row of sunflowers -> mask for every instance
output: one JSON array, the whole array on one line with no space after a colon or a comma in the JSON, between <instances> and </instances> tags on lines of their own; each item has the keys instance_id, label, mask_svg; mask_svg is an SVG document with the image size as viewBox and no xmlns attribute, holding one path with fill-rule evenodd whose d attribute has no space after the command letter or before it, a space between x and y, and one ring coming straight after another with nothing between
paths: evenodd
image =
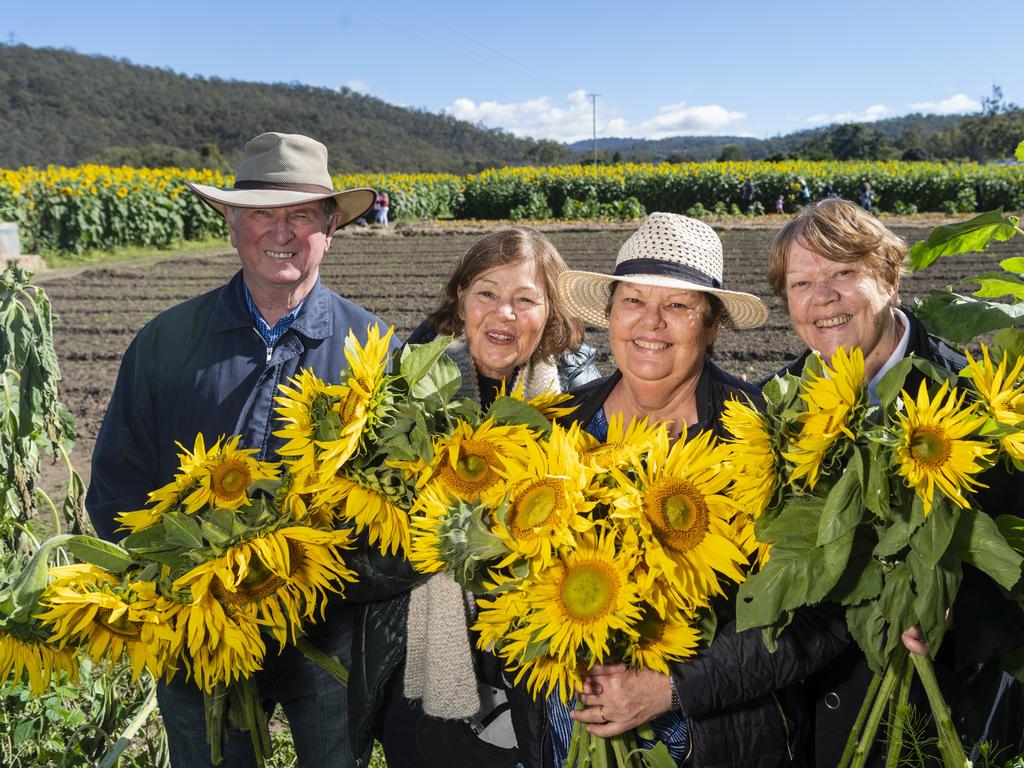
<instances>
[{"instance_id":1,"label":"row of sunflowers","mask_svg":"<svg viewBox=\"0 0 1024 768\"><path fill-rule=\"evenodd\" d=\"M446 174L359 174L335 176L335 188L369 187L388 193L392 220L449 219L533 219L585 215L642 216L652 210L682 213L774 211L780 196L787 212L804 203L803 182L812 200L830 193L857 200L862 182L870 183L878 209L898 213L921 211L970 212L1000 207L1013 210L1024 206L1024 169L1018 166L983 166L971 163L843 162L788 161L661 164L623 164L596 167L574 166L502 168L462 177ZM214 171L170 168L141 169L86 165L72 168L0 170L0 219L19 222L26 252L75 252L131 246L168 247L180 242L225 236L222 220L193 195L183 194L185 181L228 187L233 179ZM753 201L745 199L743 190L748 180L753 181Z\"/></svg>"}]
</instances>

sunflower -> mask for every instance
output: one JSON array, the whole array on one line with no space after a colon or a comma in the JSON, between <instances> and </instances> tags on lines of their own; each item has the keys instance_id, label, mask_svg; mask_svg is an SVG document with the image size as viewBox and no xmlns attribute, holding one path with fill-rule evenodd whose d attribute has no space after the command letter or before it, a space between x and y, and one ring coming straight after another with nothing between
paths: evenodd
<instances>
[{"instance_id":1,"label":"sunflower","mask_svg":"<svg viewBox=\"0 0 1024 768\"><path fill-rule=\"evenodd\" d=\"M229 684L235 680L247 678L261 669L266 652L266 647L256 619L247 612L231 609L217 600L210 591L172 604L168 611L169 619L179 637L184 639L184 651L181 657L191 677L204 692L211 693L219 684Z\"/></svg>"},{"instance_id":2,"label":"sunflower","mask_svg":"<svg viewBox=\"0 0 1024 768\"><path fill-rule=\"evenodd\" d=\"M251 503L247 491L256 481L277 479L279 464L259 461L253 457L258 453L258 449L239 449L238 444L242 436L237 435L227 439L222 446L221 439L217 440L204 457L201 452L203 440L200 433L196 438L194 455L196 467L192 472L199 486L184 499L186 514L192 514L206 507L236 510Z\"/></svg>"},{"instance_id":3,"label":"sunflower","mask_svg":"<svg viewBox=\"0 0 1024 768\"><path fill-rule=\"evenodd\" d=\"M827 364L822 363L823 373L819 376L810 372L808 380L804 382L801 398L806 403L807 411L799 416L801 426L799 434L790 446L790 450L782 454L792 465L790 483L805 477L808 488L813 489L819 477L826 456L844 434L850 440L855 439L851 426L865 401L864 368L863 352L856 346L849 352L840 346Z\"/></svg>"},{"instance_id":4,"label":"sunflower","mask_svg":"<svg viewBox=\"0 0 1024 768\"><path fill-rule=\"evenodd\" d=\"M417 482L418 488L435 479L449 493L467 502L477 502L485 492L492 491L503 482L499 473L513 457L519 457L522 452L522 445L533 440L531 433L526 427L519 425L496 426L494 418L490 418L474 429L471 424L459 421L450 436L437 438L434 444L434 461L421 474Z\"/></svg>"},{"instance_id":5,"label":"sunflower","mask_svg":"<svg viewBox=\"0 0 1024 768\"><path fill-rule=\"evenodd\" d=\"M757 518L773 499L777 481L775 445L765 417L751 406L736 400L729 400L725 404L721 422L732 438L726 442L730 450L729 460L733 482L728 494L749 517Z\"/></svg>"},{"instance_id":6,"label":"sunflower","mask_svg":"<svg viewBox=\"0 0 1024 768\"><path fill-rule=\"evenodd\" d=\"M332 510L335 519L340 518L354 525L356 533L367 531L369 543L377 543L382 554L395 554L408 551L410 546L409 511L411 491L407 488L404 475L401 471L385 467L371 471L359 472L344 470L327 483L311 488L314 495L313 507L322 510Z\"/></svg>"},{"instance_id":7,"label":"sunflower","mask_svg":"<svg viewBox=\"0 0 1024 768\"><path fill-rule=\"evenodd\" d=\"M519 557L529 559L533 568L543 568L549 564L558 548L573 545L575 532L585 531L593 525L587 514L596 504L584 494L595 473L583 465L574 447L571 434L556 424L546 441L528 440L523 446L523 465L498 471L506 481L502 496L489 489L481 500L493 508L501 508L492 529L505 543L511 553L497 567L504 567Z\"/></svg>"},{"instance_id":8,"label":"sunflower","mask_svg":"<svg viewBox=\"0 0 1024 768\"><path fill-rule=\"evenodd\" d=\"M51 632L51 642L61 648L82 646L96 663L106 657L114 664L125 655L130 663L134 683L145 668L157 677L164 673L168 665L173 665L177 652L176 633L167 618L168 601L157 595L155 585L149 582L124 583L114 575L93 567L73 575L55 568L57 578L44 591L39 604L41 611L35 618Z\"/></svg>"},{"instance_id":9,"label":"sunflower","mask_svg":"<svg viewBox=\"0 0 1024 768\"><path fill-rule=\"evenodd\" d=\"M286 426L273 434L288 440L279 452L291 473L303 480L309 478L314 482L324 482L335 476L344 464L366 444L374 439L376 429L386 418L389 413L387 364L393 329L389 329L382 337L376 324L368 327L366 344L362 347L351 329L346 339L344 353L348 363L348 371L341 374L342 383L335 385L328 385L306 368L290 380L294 388L283 385L278 387L284 396L276 397L278 418Z\"/></svg>"},{"instance_id":10,"label":"sunflower","mask_svg":"<svg viewBox=\"0 0 1024 768\"><path fill-rule=\"evenodd\" d=\"M933 398L929 397L926 383L922 380L916 400L903 391L906 415L899 413L900 439L896 451L897 471L922 500L925 514L930 513L936 488L961 507L967 508L970 504L962 492L986 486L972 477L990 466L989 458L994 449L985 442L967 439L986 422L986 416L978 413L978 402L963 408L966 393L958 394L944 382Z\"/></svg>"},{"instance_id":11,"label":"sunflower","mask_svg":"<svg viewBox=\"0 0 1024 768\"><path fill-rule=\"evenodd\" d=\"M247 613L260 624L268 627L281 646L290 640L294 643L302 620L314 620L317 606L322 617L326 608L327 592L343 594L343 581L354 581L357 575L346 567L341 551L352 547L352 534L349 530L321 531L303 526L292 526L267 533L228 549L223 555L195 567L175 581L173 587L176 592L190 589L194 602L204 600L208 595L236 612Z\"/></svg>"},{"instance_id":12,"label":"sunflower","mask_svg":"<svg viewBox=\"0 0 1024 768\"><path fill-rule=\"evenodd\" d=\"M676 604L690 606L706 605L711 596L722 594L720 575L741 583L746 558L734 540L732 525L736 513L735 504L724 494L731 480L728 469L729 447L716 441L711 432L702 432L687 442L685 432L670 449L667 437L660 438L648 454L646 468L632 476L613 469L623 491L612 517L624 526L637 526L643 544L644 558L653 576L663 574Z\"/></svg>"},{"instance_id":13,"label":"sunflower","mask_svg":"<svg viewBox=\"0 0 1024 768\"><path fill-rule=\"evenodd\" d=\"M490 531L491 510L479 505L469 504L449 494L437 483L432 483L423 489L417 501L417 513L411 517L411 546L407 551L409 560L417 570L423 573L431 573L446 570L461 574L467 580L475 579L479 564L497 560L509 553L501 539Z\"/></svg>"},{"instance_id":14,"label":"sunflower","mask_svg":"<svg viewBox=\"0 0 1024 768\"><path fill-rule=\"evenodd\" d=\"M117 517L123 528L133 532L145 529L159 522L167 511L179 507L187 514L194 514L206 507L236 510L251 503L248 493L250 486L259 481L277 479L279 464L259 461L253 457L259 450L237 448L241 437L237 435L226 439L220 437L207 451L202 433L196 435L192 452L179 443L179 471L170 483L150 493L147 508L123 513Z\"/></svg>"},{"instance_id":15,"label":"sunflower","mask_svg":"<svg viewBox=\"0 0 1024 768\"><path fill-rule=\"evenodd\" d=\"M545 392L527 400L528 404L540 411L550 422L565 418L575 410L577 406L565 406L566 402L573 399L572 395L568 393Z\"/></svg>"},{"instance_id":16,"label":"sunflower","mask_svg":"<svg viewBox=\"0 0 1024 768\"><path fill-rule=\"evenodd\" d=\"M355 452L367 417L366 408L348 388L340 385L328 385L308 369L303 369L288 382L295 388L284 385L278 386L283 395L276 398L278 419L286 425L273 434L286 440L279 452L289 473L302 482L315 482L322 477L332 477L339 467Z\"/></svg>"},{"instance_id":17,"label":"sunflower","mask_svg":"<svg viewBox=\"0 0 1024 768\"><path fill-rule=\"evenodd\" d=\"M663 619L653 607L645 606L640 619L635 625L637 635L630 643L627 650L625 660L637 667L646 668L669 674L668 663L681 661L694 655L700 640L700 633L691 621L686 619L679 610L669 610Z\"/></svg>"},{"instance_id":18,"label":"sunflower","mask_svg":"<svg viewBox=\"0 0 1024 768\"><path fill-rule=\"evenodd\" d=\"M496 640L496 651L517 673L517 683L525 674L530 691L535 694L545 687L548 693L561 683L560 694L565 701L572 682L578 681L578 660L585 660L586 665L603 662L609 654L609 646L618 634L635 638L636 633L632 626L641 617L638 589L630 577L636 561L627 554L616 551L616 536L610 528L581 534L573 548L565 550L559 559L519 585L514 591L501 594L492 601L480 601L475 631L480 633L478 643L482 648L490 640Z\"/></svg>"},{"instance_id":19,"label":"sunflower","mask_svg":"<svg viewBox=\"0 0 1024 768\"><path fill-rule=\"evenodd\" d=\"M624 419L621 413L614 413L608 419L608 429L604 443L598 440L585 431L581 431L578 445L581 461L596 472L605 472L614 467L622 467L634 463L653 446L658 431L665 429L663 425L651 425L646 418L638 420L632 417L628 425L624 425Z\"/></svg>"},{"instance_id":20,"label":"sunflower","mask_svg":"<svg viewBox=\"0 0 1024 768\"><path fill-rule=\"evenodd\" d=\"M54 673L66 672L70 682L78 683L78 665L76 656L73 648L56 647L48 642L46 633L32 624L11 623L0 629L0 684L6 684L9 680L16 683L27 677L30 691L35 696L41 696L49 686Z\"/></svg>"},{"instance_id":21,"label":"sunflower","mask_svg":"<svg viewBox=\"0 0 1024 768\"><path fill-rule=\"evenodd\" d=\"M1021 428L1024 424L1024 357L1019 357L1008 373L1008 355L1004 355L998 366L994 368L986 347L982 346L983 360L976 361L967 353L968 365L960 374L971 379L984 407L992 418L1002 425ZM1019 469L1024 469L1024 429L1000 438L1000 446L1012 458Z\"/></svg>"}]
</instances>

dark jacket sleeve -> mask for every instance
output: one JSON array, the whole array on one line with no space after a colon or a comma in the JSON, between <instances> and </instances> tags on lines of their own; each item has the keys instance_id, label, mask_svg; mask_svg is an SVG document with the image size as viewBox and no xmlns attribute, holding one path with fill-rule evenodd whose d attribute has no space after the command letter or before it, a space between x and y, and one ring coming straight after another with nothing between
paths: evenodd
<instances>
[{"instance_id":1,"label":"dark jacket sleeve","mask_svg":"<svg viewBox=\"0 0 1024 768\"><path fill-rule=\"evenodd\" d=\"M596 365L597 351L594 347L584 342L578 349L565 352L556 361L559 375L560 385L563 392L571 392L590 382L601 378L601 374Z\"/></svg>"},{"instance_id":2,"label":"dark jacket sleeve","mask_svg":"<svg viewBox=\"0 0 1024 768\"><path fill-rule=\"evenodd\" d=\"M126 535L126 531L117 532L118 524L114 518L121 513L140 509L145 505L149 493L157 487L159 468L158 430L154 416L156 409L150 369L137 337L129 347L122 360L112 397L100 429L94 449L89 489L86 499L86 507L93 525L100 537L109 540L118 540Z\"/></svg>"},{"instance_id":3,"label":"dark jacket sleeve","mask_svg":"<svg viewBox=\"0 0 1024 768\"><path fill-rule=\"evenodd\" d=\"M699 717L748 702L800 681L809 674L821 668L841 653L850 640L840 613L824 607L807 608L797 611L791 624L781 633L776 652L769 651L763 642L761 630L751 629L736 633L734 605L725 601L718 601L715 607L719 626L711 644L690 661L672 665L672 672L684 716Z\"/></svg>"},{"instance_id":4,"label":"dark jacket sleeve","mask_svg":"<svg viewBox=\"0 0 1024 768\"><path fill-rule=\"evenodd\" d=\"M400 556L382 555L375 545L369 545L364 537L360 537L355 549L349 553L347 560L349 566L358 574L358 579L354 584L346 585L345 594L348 601L363 603L387 600L407 591L417 584L425 580L428 575L417 572L408 560Z\"/></svg>"}]
</instances>

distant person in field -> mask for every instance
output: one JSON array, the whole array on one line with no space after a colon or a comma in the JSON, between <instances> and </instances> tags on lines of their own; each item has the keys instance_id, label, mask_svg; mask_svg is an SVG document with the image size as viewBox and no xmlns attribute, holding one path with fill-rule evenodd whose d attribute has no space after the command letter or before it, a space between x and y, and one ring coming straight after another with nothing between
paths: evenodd
<instances>
[{"instance_id":1,"label":"distant person in field","mask_svg":"<svg viewBox=\"0 0 1024 768\"><path fill-rule=\"evenodd\" d=\"M374 208L375 223L379 224L384 227L388 227L389 197L386 192L381 191L377 195Z\"/></svg>"},{"instance_id":2,"label":"distant person in field","mask_svg":"<svg viewBox=\"0 0 1024 768\"><path fill-rule=\"evenodd\" d=\"M748 177L745 182L741 190L741 197L743 204L743 208L744 212L748 212L756 199L756 185L752 177Z\"/></svg>"},{"instance_id":3,"label":"distant person in field","mask_svg":"<svg viewBox=\"0 0 1024 768\"><path fill-rule=\"evenodd\" d=\"M247 142L232 189L189 184L191 190L223 217L242 268L223 286L164 311L145 326L127 348L96 443L86 507L99 535L112 541L121 537L114 516L144 507L149 493L171 481L178 467L177 442L190 446L199 432L209 445L221 435L241 435L240 448L258 449L258 459L274 462L285 439L274 436L274 400L279 385L306 368L335 385L346 362L343 342L351 329L364 344L369 324L386 330L378 318L324 286L318 272L336 231L369 211L376 197L373 189L333 190L325 145L305 136L267 132ZM347 689L291 645L279 654L270 652L255 679L268 708L281 704L291 728L299 765L310 768L356 767L347 730ZM167 732L169 755L173 768L211 766L202 691L182 669L169 684L158 684L158 700ZM323 651L349 664L353 608L349 601L332 601L322 620L310 626L308 637ZM256 766L250 735L229 728L223 764L231 768Z\"/></svg>"},{"instance_id":4,"label":"distant person in field","mask_svg":"<svg viewBox=\"0 0 1024 768\"><path fill-rule=\"evenodd\" d=\"M777 214L784 214L785 198L783 194L779 194L776 200L775 209Z\"/></svg>"},{"instance_id":5,"label":"distant person in field","mask_svg":"<svg viewBox=\"0 0 1024 768\"><path fill-rule=\"evenodd\" d=\"M870 211L874 204L875 196L873 191L869 182L865 179L861 183L859 191L859 200L861 207Z\"/></svg>"},{"instance_id":6,"label":"distant person in field","mask_svg":"<svg viewBox=\"0 0 1024 768\"><path fill-rule=\"evenodd\" d=\"M799 195L801 204L805 206L811 202L812 194L807 182L805 178L799 176L798 182L800 186Z\"/></svg>"},{"instance_id":7,"label":"distant person in field","mask_svg":"<svg viewBox=\"0 0 1024 768\"><path fill-rule=\"evenodd\" d=\"M823 198L827 199L832 198L837 196L832 183L831 180L827 180L823 188Z\"/></svg>"}]
</instances>

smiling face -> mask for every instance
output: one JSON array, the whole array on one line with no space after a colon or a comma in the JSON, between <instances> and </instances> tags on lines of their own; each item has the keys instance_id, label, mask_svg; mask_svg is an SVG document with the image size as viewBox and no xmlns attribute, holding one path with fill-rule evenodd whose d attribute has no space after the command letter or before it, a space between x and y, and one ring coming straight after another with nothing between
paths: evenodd
<instances>
[{"instance_id":1,"label":"smiling face","mask_svg":"<svg viewBox=\"0 0 1024 768\"><path fill-rule=\"evenodd\" d=\"M254 296L268 298L286 296L299 300L307 295L317 278L320 263L330 245L336 219L325 220L321 203L318 201L306 204L275 208L244 208L228 209L225 216L232 244L238 252L242 265L245 282Z\"/></svg>"},{"instance_id":2,"label":"smiling face","mask_svg":"<svg viewBox=\"0 0 1024 768\"><path fill-rule=\"evenodd\" d=\"M458 317L463 321L469 352L479 372L485 376L497 379L508 378L518 366L527 362L539 345L548 316L547 298L535 264L531 259L495 267L479 274L466 288L459 291Z\"/></svg>"},{"instance_id":3,"label":"smiling face","mask_svg":"<svg viewBox=\"0 0 1024 768\"><path fill-rule=\"evenodd\" d=\"M627 380L661 388L666 394L700 375L708 349L716 338L719 326L717 322L708 325L710 306L704 294L698 291L638 285L622 282L616 286L610 305L609 322L610 347L617 366Z\"/></svg>"},{"instance_id":4,"label":"smiling face","mask_svg":"<svg viewBox=\"0 0 1024 768\"><path fill-rule=\"evenodd\" d=\"M810 250L797 240L790 246L785 277L785 295L794 331L809 348L829 357L841 346L851 349L859 346L864 353L866 376L870 380L894 351L899 338L893 309L898 305L898 284L890 285L866 266L862 260L847 262L831 261Z\"/></svg>"}]
</instances>

